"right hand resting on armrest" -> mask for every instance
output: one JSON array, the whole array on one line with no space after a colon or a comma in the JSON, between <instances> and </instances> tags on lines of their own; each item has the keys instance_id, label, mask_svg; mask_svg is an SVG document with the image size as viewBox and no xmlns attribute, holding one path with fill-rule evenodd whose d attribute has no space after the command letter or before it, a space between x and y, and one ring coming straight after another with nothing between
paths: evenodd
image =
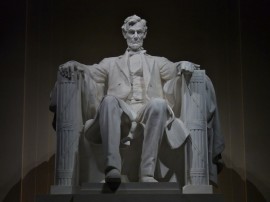
<instances>
[{"instance_id":1,"label":"right hand resting on armrest","mask_svg":"<svg viewBox=\"0 0 270 202\"><path fill-rule=\"evenodd\" d=\"M75 71L77 71L84 72L85 68L84 65L76 61L69 61L59 66L59 71L62 76L66 78L71 79L71 78Z\"/></svg>"}]
</instances>

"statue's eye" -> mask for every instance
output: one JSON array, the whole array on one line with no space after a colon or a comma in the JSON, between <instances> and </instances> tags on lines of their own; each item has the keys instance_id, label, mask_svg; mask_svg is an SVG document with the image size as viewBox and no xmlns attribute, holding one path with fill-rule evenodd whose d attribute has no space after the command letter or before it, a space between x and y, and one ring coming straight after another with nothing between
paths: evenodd
<instances>
[{"instance_id":1,"label":"statue's eye","mask_svg":"<svg viewBox=\"0 0 270 202\"><path fill-rule=\"evenodd\" d=\"M133 30L129 30L128 33L130 34L134 34L136 32Z\"/></svg>"}]
</instances>

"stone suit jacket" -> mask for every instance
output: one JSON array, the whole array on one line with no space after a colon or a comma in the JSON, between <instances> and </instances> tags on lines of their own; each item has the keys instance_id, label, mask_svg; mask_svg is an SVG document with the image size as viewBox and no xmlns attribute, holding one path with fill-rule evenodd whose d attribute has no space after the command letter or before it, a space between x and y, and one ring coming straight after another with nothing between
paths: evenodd
<instances>
[{"instance_id":1,"label":"stone suit jacket","mask_svg":"<svg viewBox=\"0 0 270 202\"><path fill-rule=\"evenodd\" d=\"M131 83L129 70L128 51L124 55L117 57L105 58L98 65L89 66L88 73L96 83L103 83L107 87L106 94L108 95L112 95L124 101L126 100L131 90ZM176 77L177 73L176 64L171 62L165 58L159 57L151 56L147 54L141 53L141 59L143 70L143 75L146 91L146 101L152 98L164 98L163 89L163 85L166 81Z\"/></svg>"},{"instance_id":2,"label":"stone suit jacket","mask_svg":"<svg viewBox=\"0 0 270 202\"><path fill-rule=\"evenodd\" d=\"M79 122L81 132L84 132L86 138L92 134L96 134L97 136L99 130L97 122L98 118L98 111L99 105L105 94L112 95L118 98L120 104L124 107L125 100L129 94L131 89L131 84L129 76L128 57L127 52L123 55L118 57L106 58L98 64L89 66L85 72L81 74L80 72L75 73L73 77L74 81L67 81L76 83L77 93L76 94L78 106L76 104L76 110L80 111L82 117ZM181 91L177 81L182 78L177 76L176 64L171 62L165 58L142 54L143 74L146 86L147 99L156 98L164 98L172 97L175 101L175 105L171 107L176 111L181 105L181 96L179 97L177 92ZM208 132L212 138L212 143L209 152L211 152L210 159L210 177L215 183L217 174L216 172L214 159L224 150L224 140L220 130L216 100L214 89L210 79L206 76L206 85L208 109ZM188 131L180 119L172 116L166 127L166 134L171 148L178 148L185 140L189 134ZM58 91L60 83L59 84L58 80L51 94L50 110L56 114ZM167 88L163 89L163 86L167 80ZM127 109L123 111L131 117ZM56 126L56 119L54 119L53 125ZM180 116L176 113L175 113L178 118ZM170 110L172 109L168 106Z\"/></svg>"},{"instance_id":3,"label":"stone suit jacket","mask_svg":"<svg viewBox=\"0 0 270 202\"><path fill-rule=\"evenodd\" d=\"M103 84L105 87L104 94L113 96L118 98L119 104L123 110L129 117L131 121L135 121L125 102L131 91L131 82L129 74L128 54L127 52L123 55L118 57L106 58L102 60L99 64L88 66L85 79L89 76L88 86L93 84L92 79L96 85ZM146 93L146 101L155 98L162 98L166 100L163 88L165 82L174 78L177 76L177 70L176 63L171 62L163 57L159 57L141 53L141 59L143 70L143 75ZM170 145L173 149L177 148L182 145L188 135L188 131L180 120L175 120L174 113L168 104L168 110L171 115L167 123L170 127L167 128L166 133L168 137ZM97 134L99 130L97 122L98 113L98 109L97 109L95 118L87 120L84 127L84 132L87 139L99 139L97 138L90 138L93 134ZM98 89L95 97L99 97L99 102L101 101L103 96L98 94ZM92 90L92 94L96 92ZM92 96L84 96L87 97L94 97Z\"/></svg>"}]
</instances>

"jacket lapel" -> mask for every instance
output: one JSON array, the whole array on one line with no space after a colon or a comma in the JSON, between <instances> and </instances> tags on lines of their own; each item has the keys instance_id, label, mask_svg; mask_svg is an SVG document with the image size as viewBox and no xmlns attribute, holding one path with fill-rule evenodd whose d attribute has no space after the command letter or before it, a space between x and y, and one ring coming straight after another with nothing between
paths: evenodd
<instances>
[{"instance_id":1,"label":"jacket lapel","mask_svg":"<svg viewBox=\"0 0 270 202\"><path fill-rule=\"evenodd\" d=\"M154 61L148 57L144 54L141 54L141 57L143 69L143 75L146 89L148 88L150 81L152 69L153 69Z\"/></svg>"},{"instance_id":2,"label":"jacket lapel","mask_svg":"<svg viewBox=\"0 0 270 202\"><path fill-rule=\"evenodd\" d=\"M123 74L127 79L129 82L129 83L131 82L130 79L129 73L128 54L126 51L125 53L122 57L117 60L116 61L116 65L117 67Z\"/></svg>"},{"instance_id":3,"label":"jacket lapel","mask_svg":"<svg viewBox=\"0 0 270 202\"><path fill-rule=\"evenodd\" d=\"M151 77L151 73L154 65L154 60L148 57L143 53L141 53L141 58L143 70L143 75L146 89L148 88L150 81ZM129 64L128 60L129 58L128 52L126 51L124 55L116 61L116 65L119 70L120 70L130 83L131 81L130 82Z\"/></svg>"}]
</instances>

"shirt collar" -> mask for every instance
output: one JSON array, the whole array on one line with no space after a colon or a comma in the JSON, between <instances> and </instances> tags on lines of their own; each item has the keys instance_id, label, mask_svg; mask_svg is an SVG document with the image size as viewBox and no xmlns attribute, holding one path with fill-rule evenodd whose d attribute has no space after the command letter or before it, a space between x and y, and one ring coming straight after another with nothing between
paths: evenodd
<instances>
[{"instance_id":1,"label":"shirt collar","mask_svg":"<svg viewBox=\"0 0 270 202\"><path fill-rule=\"evenodd\" d=\"M134 52L136 51L133 51L129 48L128 47L126 51L130 57L131 56L132 56L136 54L142 54L140 53L145 54L146 53L146 49L145 51L143 47L141 47L138 51Z\"/></svg>"}]
</instances>

